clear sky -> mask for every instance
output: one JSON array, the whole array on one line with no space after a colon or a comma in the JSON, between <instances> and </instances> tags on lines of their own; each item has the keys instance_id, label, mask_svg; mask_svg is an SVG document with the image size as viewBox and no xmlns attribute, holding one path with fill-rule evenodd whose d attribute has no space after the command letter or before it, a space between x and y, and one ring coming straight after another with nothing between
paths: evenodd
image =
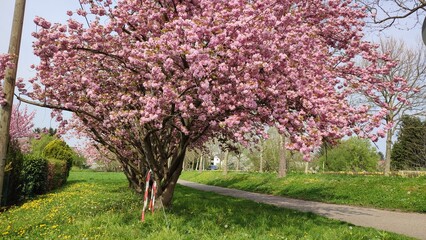
<instances>
[{"instance_id":1,"label":"clear sky","mask_svg":"<svg viewBox=\"0 0 426 240\"><path fill-rule=\"evenodd\" d=\"M30 64L37 63L37 58L33 55L32 46L33 39L30 34L37 30L33 20L35 16L41 16L52 22L64 22L69 18L66 14L66 10L74 10L80 7L78 0L27 0L25 16L18 71L18 76L27 79L34 75L34 71L29 68ZM14 6L14 1L6 0L0 1L0 53L6 53L8 49ZM416 27L410 30L398 30L394 26L382 32L368 32L366 38L377 41L380 35L384 37L394 37L403 40L408 46L415 47L421 40L421 26L417 25ZM30 106L29 108L36 111L35 124L36 127L56 127L57 123L50 118L50 111L46 109ZM384 142L382 139L378 144L380 151L384 152ZM75 141L69 141L70 145L75 145ZM409 18L405 21L412 21Z\"/></svg>"}]
</instances>

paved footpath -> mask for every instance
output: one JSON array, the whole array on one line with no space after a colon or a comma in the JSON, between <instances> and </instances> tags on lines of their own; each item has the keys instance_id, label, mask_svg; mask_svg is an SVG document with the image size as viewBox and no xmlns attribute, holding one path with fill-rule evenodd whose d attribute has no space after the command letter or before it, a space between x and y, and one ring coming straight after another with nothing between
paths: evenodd
<instances>
[{"instance_id":1,"label":"paved footpath","mask_svg":"<svg viewBox=\"0 0 426 240\"><path fill-rule=\"evenodd\" d=\"M273 205L285 208L298 210L305 212L312 212L326 217L343 221L359 226L370 227L378 229L401 234L420 239L426 240L426 214L414 213L407 213L366 208L316 202L300 200L264 194L255 193L238 190L200 184L179 179L178 183L185 186L204 191L214 192L223 195L247 199L254 201Z\"/></svg>"}]
</instances>

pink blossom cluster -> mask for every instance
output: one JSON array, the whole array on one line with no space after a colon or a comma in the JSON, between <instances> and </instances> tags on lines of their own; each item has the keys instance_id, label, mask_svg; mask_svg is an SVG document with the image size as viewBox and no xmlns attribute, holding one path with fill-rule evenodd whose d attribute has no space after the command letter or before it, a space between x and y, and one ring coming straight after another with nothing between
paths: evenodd
<instances>
[{"instance_id":1,"label":"pink blossom cluster","mask_svg":"<svg viewBox=\"0 0 426 240\"><path fill-rule=\"evenodd\" d=\"M86 159L86 164L90 166L97 164L103 165L108 164L112 161L113 161L114 157L112 153L109 151L103 146L99 144L92 142L86 142L85 146L81 146L77 147L77 151Z\"/></svg>"},{"instance_id":2,"label":"pink blossom cluster","mask_svg":"<svg viewBox=\"0 0 426 240\"><path fill-rule=\"evenodd\" d=\"M13 64L11 56L7 54L0 54L0 106L4 106L6 104L5 95L3 91L3 85L2 80L4 79L7 68L9 68L13 67Z\"/></svg>"},{"instance_id":3,"label":"pink blossom cluster","mask_svg":"<svg viewBox=\"0 0 426 240\"><path fill-rule=\"evenodd\" d=\"M95 1L83 0L89 11L68 12L69 20L63 24L53 24L38 16L34 22L42 28L35 33L34 52L40 59L30 97L75 112L72 125L105 146L120 149L118 154L137 163L140 159L140 152L147 153L149 143L157 143L156 157L168 159L184 138L193 148L215 136L221 136L247 144L263 134L266 125L277 126L281 133L290 134L292 144L288 148L300 150L308 158L310 152L321 144L324 139L337 139L354 132L375 139L378 135L372 133L388 110L388 106L380 101L378 92L385 90L398 92L405 89L405 80L396 78L391 82L385 82L376 76L387 72L396 64L378 53L375 45L362 40L365 10L349 1L333 0L328 1L308 0L271 0L253 1L233 0L159 1L143 0ZM375 114L371 114L367 106L352 107L347 99L354 93L364 93L376 101L381 109ZM73 18L73 14L93 17L89 27ZM358 58L370 63L365 67L355 64Z\"/></svg>"},{"instance_id":4,"label":"pink blossom cluster","mask_svg":"<svg viewBox=\"0 0 426 240\"><path fill-rule=\"evenodd\" d=\"M12 112L10 126L10 131L9 131L11 139L28 138L32 137L34 135L33 130L34 125L33 120L35 115L35 111L29 112L26 106L24 107L19 107L18 105L14 105L12 109Z\"/></svg>"}]
</instances>

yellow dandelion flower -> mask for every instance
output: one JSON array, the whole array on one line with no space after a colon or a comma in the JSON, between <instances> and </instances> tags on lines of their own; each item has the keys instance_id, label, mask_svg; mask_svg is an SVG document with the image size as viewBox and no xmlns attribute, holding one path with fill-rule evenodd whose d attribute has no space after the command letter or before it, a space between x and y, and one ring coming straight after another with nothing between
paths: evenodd
<instances>
[{"instance_id":1,"label":"yellow dandelion flower","mask_svg":"<svg viewBox=\"0 0 426 240\"><path fill-rule=\"evenodd\" d=\"M21 231L20 229L18 233L21 237L25 232L25 229L21 229Z\"/></svg>"}]
</instances>

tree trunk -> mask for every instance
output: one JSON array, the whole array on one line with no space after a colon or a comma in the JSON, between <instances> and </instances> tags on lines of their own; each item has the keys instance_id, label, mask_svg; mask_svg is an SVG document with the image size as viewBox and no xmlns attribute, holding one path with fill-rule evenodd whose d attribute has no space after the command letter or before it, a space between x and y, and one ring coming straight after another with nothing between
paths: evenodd
<instances>
[{"instance_id":1,"label":"tree trunk","mask_svg":"<svg viewBox=\"0 0 426 240\"><path fill-rule=\"evenodd\" d=\"M204 166L203 159L203 155L201 155L200 158L199 162L200 162L198 169L199 173L202 173L204 167L202 166Z\"/></svg>"},{"instance_id":2,"label":"tree trunk","mask_svg":"<svg viewBox=\"0 0 426 240\"><path fill-rule=\"evenodd\" d=\"M182 163L178 168L172 175L168 184L162 186L159 184L160 180L157 180L157 186L161 186L162 187L158 189L161 190L157 192L156 200L157 198L158 200L155 205L155 208L160 208L162 207L169 208L172 206L172 202L175 188L180 175L181 175L182 169Z\"/></svg>"},{"instance_id":3,"label":"tree trunk","mask_svg":"<svg viewBox=\"0 0 426 240\"><path fill-rule=\"evenodd\" d=\"M285 141L285 137L284 135L280 135L279 160L279 165L278 178L281 178L286 177L287 169L286 154Z\"/></svg>"},{"instance_id":4,"label":"tree trunk","mask_svg":"<svg viewBox=\"0 0 426 240\"><path fill-rule=\"evenodd\" d=\"M182 171L185 171L186 166L185 165L186 161L184 159L183 164Z\"/></svg>"},{"instance_id":5,"label":"tree trunk","mask_svg":"<svg viewBox=\"0 0 426 240\"><path fill-rule=\"evenodd\" d=\"M227 168L228 162L228 160L229 150L226 150L224 158L223 174L223 175L227 175L228 171L228 166Z\"/></svg>"},{"instance_id":6,"label":"tree trunk","mask_svg":"<svg viewBox=\"0 0 426 240\"><path fill-rule=\"evenodd\" d=\"M261 142L261 146L260 159L259 168L259 172L262 173L263 171L263 164L264 158L263 160L264 147L263 142Z\"/></svg>"},{"instance_id":7,"label":"tree trunk","mask_svg":"<svg viewBox=\"0 0 426 240\"><path fill-rule=\"evenodd\" d=\"M195 164L195 166L194 170L197 170L199 165L199 160L197 160Z\"/></svg>"},{"instance_id":8,"label":"tree trunk","mask_svg":"<svg viewBox=\"0 0 426 240\"><path fill-rule=\"evenodd\" d=\"M305 172L304 170L305 174L309 174L308 173L309 162L305 162Z\"/></svg>"},{"instance_id":9,"label":"tree trunk","mask_svg":"<svg viewBox=\"0 0 426 240\"><path fill-rule=\"evenodd\" d=\"M385 157L384 175L387 176L389 176L390 172L391 154L392 144L392 137L393 133L392 129L388 129L390 130L387 130L386 142Z\"/></svg>"},{"instance_id":10,"label":"tree trunk","mask_svg":"<svg viewBox=\"0 0 426 240\"><path fill-rule=\"evenodd\" d=\"M241 154L238 154L236 167L236 171L239 171L240 169Z\"/></svg>"}]
</instances>

